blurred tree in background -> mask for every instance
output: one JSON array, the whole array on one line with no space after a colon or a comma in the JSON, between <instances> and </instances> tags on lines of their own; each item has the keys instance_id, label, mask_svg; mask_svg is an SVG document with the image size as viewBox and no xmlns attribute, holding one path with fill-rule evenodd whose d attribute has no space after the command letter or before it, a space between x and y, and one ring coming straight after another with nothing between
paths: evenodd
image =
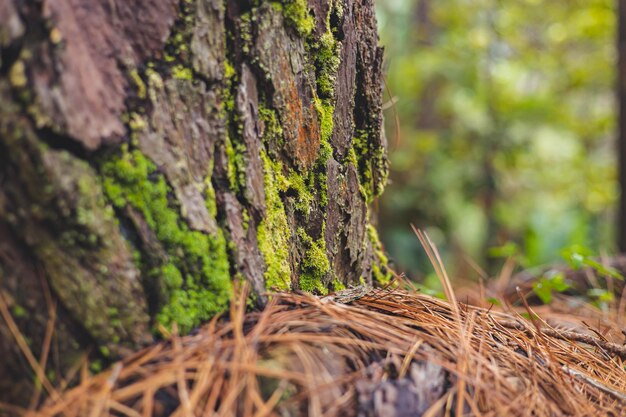
<instances>
[{"instance_id":1,"label":"blurred tree in background","mask_svg":"<svg viewBox=\"0 0 626 417\"><path fill-rule=\"evenodd\" d=\"M614 251L614 217L617 200L614 97L616 12L613 0L387 0L378 2L378 19L387 56L387 81L390 100L385 114L391 150L391 182L380 205L380 229L383 239L399 270L415 276L428 269L409 223L426 228L457 276L473 275L463 256L467 256L493 273L499 267L493 247L523 253L524 267L558 260L561 249L578 243L598 251Z\"/></svg>"}]
</instances>

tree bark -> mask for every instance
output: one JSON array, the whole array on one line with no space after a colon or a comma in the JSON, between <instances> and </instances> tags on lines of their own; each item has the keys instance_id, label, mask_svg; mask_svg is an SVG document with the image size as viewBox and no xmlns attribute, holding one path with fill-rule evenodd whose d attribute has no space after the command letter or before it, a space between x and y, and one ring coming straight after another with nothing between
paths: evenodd
<instances>
[{"instance_id":1,"label":"tree bark","mask_svg":"<svg viewBox=\"0 0 626 417\"><path fill-rule=\"evenodd\" d=\"M134 0L66 0L32 1L0 0L0 309L5 313L0 321L0 401L29 402L35 389L35 374L15 340L9 323L15 322L34 357L40 360L53 384L62 382L90 346L92 359L112 360L152 341L160 326L170 328L174 322L184 333L228 307L234 281L245 280L250 284L254 304L263 305L268 290L302 290L322 294L348 285L388 280L386 261L369 218L368 204L381 193L387 176L386 141L382 131L382 50L378 45L373 0L288 0L282 1L163 0L148 4Z\"/></svg>"}]
</instances>

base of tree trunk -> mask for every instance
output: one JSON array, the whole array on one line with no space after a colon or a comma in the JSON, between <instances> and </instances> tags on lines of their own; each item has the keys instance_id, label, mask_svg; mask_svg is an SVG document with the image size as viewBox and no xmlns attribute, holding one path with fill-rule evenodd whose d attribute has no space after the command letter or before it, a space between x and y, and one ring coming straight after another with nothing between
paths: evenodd
<instances>
[{"instance_id":1,"label":"base of tree trunk","mask_svg":"<svg viewBox=\"0 0 626 417\"><path fill-rule=\"evenodd\" d=\"M60 384L88 350L91 361L111 362L154 341L175 324L183 334L227 309L235 282L245 281L251 286L250 303L262 307L271 291L301 290L321 295L353 285L384 283L391 277L368 208L385 186L387 174L386 140L382 130L382 49L378 45L373 0L251 0L165 0L150 5L130 0L79 0L36 2L0 1L0 293L11 317L0 321L0 401L20 399L25 406L35 390L37 377L10 336L13 320L34 358L53 373L47 377Z\"/></svg>"}]
</instances>

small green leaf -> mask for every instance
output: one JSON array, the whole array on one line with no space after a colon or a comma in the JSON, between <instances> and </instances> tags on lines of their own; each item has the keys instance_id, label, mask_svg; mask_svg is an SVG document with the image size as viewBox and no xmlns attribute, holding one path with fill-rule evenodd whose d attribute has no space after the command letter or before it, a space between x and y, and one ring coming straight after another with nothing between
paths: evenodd
<instances>
[{"instance_id":1,"label":"small green leaf","mask_svg":"<svg viewBox=\"0 0 626 417\"><path fill-rule=\"evenodd\" d=\"M586 259L584 263L586 267L587 266L593 269L599 274L603 276L610 277L620 280L624 280L622 274L612 267L606 266L592 259Z\"/></svg>"},{"instance_id":2,"label":"small green leaf","mask_svg":"<svg viewBox=\"0 0 626 417\"><path fill-rule=\"evenodd\" d=\"M563 273L559 272L560 273L556 273L553 277L548 278L552 289L557 292L561 293L565 291L571 287L571 285L570 284L566 282L565 277Z\"/></svg>"},{"instance_id":3,"label":"small green leaf","mask_svg":"<svg viewBox=\"0 0 626 417\"><path fill-rule=\"evenodd\" d=\"M577 270L584 266L585 266L585 261L594 254L590 249L580 245L574 245L567 248L563 249L561 253L563 257L568 264L572 269Z\"/></svg>"},{"instance_id":4,"label":"small green leaf","mask_svg":"<svg viewBox=\"0 0 626 417\"><path fill-rule=\"evenodd\" d=\"M551 287L545 279L541 279L533 284L533 290L535 293L541 300L545 304L549 304L552 300L552 291Z\"/></svg>"},{"instance_id":5,"label":"small green leaf","mask_svg":"<svg viewBox=\"0 0 626 417\"><path fill-rule=\"evenodd\" d=\"M589 289L587 293L590 297L595 298L598 302L602 303L606 303L610 302L614 300L614 294L611 292L605 289L599 288L591 288L593 289Z\"/></svg>"},{"instance_id":6,"label":"small green leaf","mask_svg":"<svg viewBox=\"0 0 626 417\"><path fill-rule=\"evenodd\" d=\"M487 300L487 302L496 306L500 306L503 304L497 298L493 297L488 297Z\"/></svg>"}]
</instances>

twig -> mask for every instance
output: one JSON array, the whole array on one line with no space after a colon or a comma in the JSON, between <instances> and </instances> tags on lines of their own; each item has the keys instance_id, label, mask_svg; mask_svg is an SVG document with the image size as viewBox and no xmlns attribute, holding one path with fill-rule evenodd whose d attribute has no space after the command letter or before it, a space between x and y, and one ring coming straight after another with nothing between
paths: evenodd
<instances>
[{"instance_id":1,"label":"twig","mask_svg":"<svg viewBox=\"0 0 626 417\"><path fill-rule=\"evenodd\" d=\"M601 340L593 336L572 331L558 330L544 327L540 329L542 335L562 340L579 342L598 347L621 358L621 359L626 360L626 346L621 345L611 342ZM501 321L500 324L505 327L521 331L527 334L532 334L532 332L529 328L514 322Z\"/></svg>"},{"instance_id":2,"label":"twig","mask_svg":"<svg viewBox=\"0 0 626 417\"><path fill-rule=\"evenodd\" d=\"M608 387L594 379L588 376L581 372L563 365L562 370L568 374L575 377L583 380L590 385L626 403L626 395L620 392Z\"/></svg>"}]
</instances>

